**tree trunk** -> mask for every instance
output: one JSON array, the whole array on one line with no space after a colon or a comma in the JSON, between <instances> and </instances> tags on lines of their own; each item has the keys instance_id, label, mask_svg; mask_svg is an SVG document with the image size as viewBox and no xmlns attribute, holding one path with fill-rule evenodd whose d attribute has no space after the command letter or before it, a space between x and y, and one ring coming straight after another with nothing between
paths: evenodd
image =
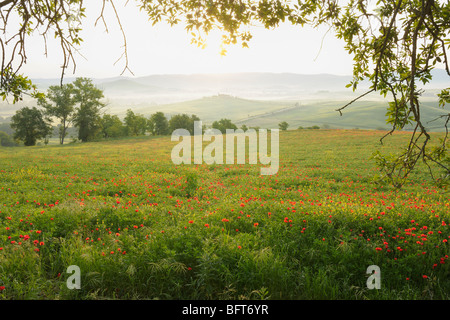
<instances>
[{"instance_id":1,"label":"tree trunk","mask_svg":"<svg viewBox=\"0 0 450 320\"><path fill-rule=\"evenodd\" d=\"M62 145L64 144L64 140L66 133L66 122L64 119L62 125L63 127L62 128L60 140L60 144Z\"/></svg>"}]
</instances>

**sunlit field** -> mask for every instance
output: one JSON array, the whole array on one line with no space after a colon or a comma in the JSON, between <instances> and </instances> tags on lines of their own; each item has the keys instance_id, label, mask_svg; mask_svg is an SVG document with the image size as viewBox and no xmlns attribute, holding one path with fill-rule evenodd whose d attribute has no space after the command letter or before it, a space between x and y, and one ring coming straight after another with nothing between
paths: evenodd
<instances>
[{"instance_id":1,"label":"sunlit field","mask_svg":"<svg viewBox=\"0 0 450 320\"><path fill-rule=\"evenodd\" d=\"M280 168L276 176L260 176L260 165L174 165L171 160L171 151L176 142L171 142L170 137L146 137L77 144L8 148L0 148L0 299L335 299L450 299L449 243L450 235L450 200L447 191L434 186L425 166L420 165L402 190L396 191L387 184L374 183L373 178L378 172L371 155L378 148L386 151L397 151L409 138L408 133L396 133L381 147L379 140L386 132L357 130L295 130L280 132ZM381 289L369 289L366 282L370 275L365 272L370 265L379 266L381 273ZM67 288L67 267L77 265L81 272L81 289ZM433 134L432 143L438 143L438 134Z\"/></svg>"}]
</instances>

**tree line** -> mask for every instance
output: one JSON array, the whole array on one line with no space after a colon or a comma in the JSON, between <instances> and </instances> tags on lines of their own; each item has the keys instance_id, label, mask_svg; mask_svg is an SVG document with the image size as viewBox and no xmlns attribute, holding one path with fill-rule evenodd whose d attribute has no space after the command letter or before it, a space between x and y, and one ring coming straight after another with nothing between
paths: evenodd
<instances>
[{"instance_id":1,"label":"tree line","mask_svg":"<svg viewBox=\"0 0 450 320\"><path fill-rule=\"evenodd\" d=\"M168 135L177 129L185 129L194 135L194 121L201 121L197 115L177 114L167 118L165 114L159 111L147 117L128 109L123 120L117 115L108 114L103 111L106 105L102 100L104 98L103 91L95 86L90 78L77 78L74 82L55 86L50 86L45 95L37 97L37 107L22 107L11 119L10 126L13 131L12 136L0 131L0 146L13 146L21 142L26 146L35 146L38 140L43 140L46 145L55 132L55 125L60 144L64 144L66 138L71 128L75 128L78 133L77 139L83 142L93 141L104 139L146 135ZM212 123L212 127L225 133L227 129L237 129L236 125L232 123L230 119L221 119ZM244 124L241 129L248 130ZM203 125L203 131L207 128Z\"/></svg>"},{"instance_id":2,"label":"tree line","mask_svg":"<svg viewBox=\"0 0 450 320\"><path fill-rule=\"evenodd\" d=\"M10 127L13 132L11 136L0 129L0 146L15 146L21 142L26 146L35 146L38 140L43 140L47 145L50 138L56 135L63 145L69 132L76 130L78 140L84 142L132 136L151 135L169 135L177 129L185 129L194 136L194 121L201 121L197 115L179 114L174 115L169 118L161 111L152 114L148 117L128 109L123 120L117 115L108 114L103 111L106 105L102 100L104 96L103 91L95 86L91 79L81 77L70 83L60 85L50 86L46 93L37 97L37 107L22 107L11 119ZM239 129L230 119L220 119L212 123L211 127L225 134L227 129ZM287 130L289 124L285 120L278 125L280 130ZM249 128L244 123L240 128L246 132ZM202 126L202 132L206 131L206 126ZM250 127L250 129L259 129L259 127Z\"/></svg>"}]
</instances>

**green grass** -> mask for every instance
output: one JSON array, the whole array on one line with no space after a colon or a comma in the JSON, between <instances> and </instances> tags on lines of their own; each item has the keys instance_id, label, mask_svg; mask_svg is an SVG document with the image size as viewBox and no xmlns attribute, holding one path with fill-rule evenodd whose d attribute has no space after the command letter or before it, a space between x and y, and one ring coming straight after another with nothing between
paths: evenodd
<instances>
[{"instance_id":1,"label":"green grass","mask_svg":"<svg viewBox=\"0 0 450 320\"><path fill-rule=\"evenodd\" d=\"M299 130L280 133L280 170L276 176L260 176L259 165L174 165L169 157L174 144L169 137L148 137L81 144L10 148L0 148L0 277L0 299L350 299L448 299L450 290L448 248L450 216L448 192L434 187L424 167L420 166L403 190L395 191L388 185L373 182L372 177L378 172L369 157L379 146L380 131L348 130ZM366 268L377 264L381 270L381 290L368 290ZM69 290L65 283L70 275L66 271L70 265L78 265L81 271L81 290ZM382 150L396 149L408 140L407 133L398 133L388 139ZM433 134L433 142L440 134Z\"/></svg>"}]
</instances>

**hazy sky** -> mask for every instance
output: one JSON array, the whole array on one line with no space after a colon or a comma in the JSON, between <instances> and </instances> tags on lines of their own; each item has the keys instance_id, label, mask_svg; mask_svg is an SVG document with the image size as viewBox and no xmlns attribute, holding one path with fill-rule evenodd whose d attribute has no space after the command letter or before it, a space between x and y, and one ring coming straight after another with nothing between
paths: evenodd
<instances>
[{"instance_id":1,"label":"hazy sky","mask_svg":"<svg viewBox=\"0 0 450 320\"><path fill-rule=\"evenodd\" d=\"M145 12L140 12L132 0L124 7L122 1L117 1L116 6L126 33L129 58L129 66L135 76L144 76L154 74L179 74L245 72L286 72L308 74L328 73L349 76L352 72L352 59L343 48L343 42L335 38L331 32L326 35L326 29L314 30L286 24L274 30L259 28L253 30L253 38L249 44L250 48L243 48L239 45L229 46L227 56L220 56L220 36L212 35L208 40L208 48L202 49L190 43L191 38L182 25L172 28L163 23L152 27L148 20ZM122 53L123 40L111 8L106 13L109 33L105 32L104 26L100 20L95 28L94 23L100 12L101 1L86 1L87 17L83 24L83 42L79 52L85 57L77 56L77 67L75 75L69 69L66 77L79 76L98 78L115 77L121 74L126 61L122 60L113 65ZM62 60L56 42L49 40L49 57L44 57L44 45L41 37L33 37L28 44L28 60L23 72L32 78L56 78L60 76ZM131 73L127 72L123 75L132 77ZM323 47L321 44L324 36Z\"/></svg>"}]
</instances>

